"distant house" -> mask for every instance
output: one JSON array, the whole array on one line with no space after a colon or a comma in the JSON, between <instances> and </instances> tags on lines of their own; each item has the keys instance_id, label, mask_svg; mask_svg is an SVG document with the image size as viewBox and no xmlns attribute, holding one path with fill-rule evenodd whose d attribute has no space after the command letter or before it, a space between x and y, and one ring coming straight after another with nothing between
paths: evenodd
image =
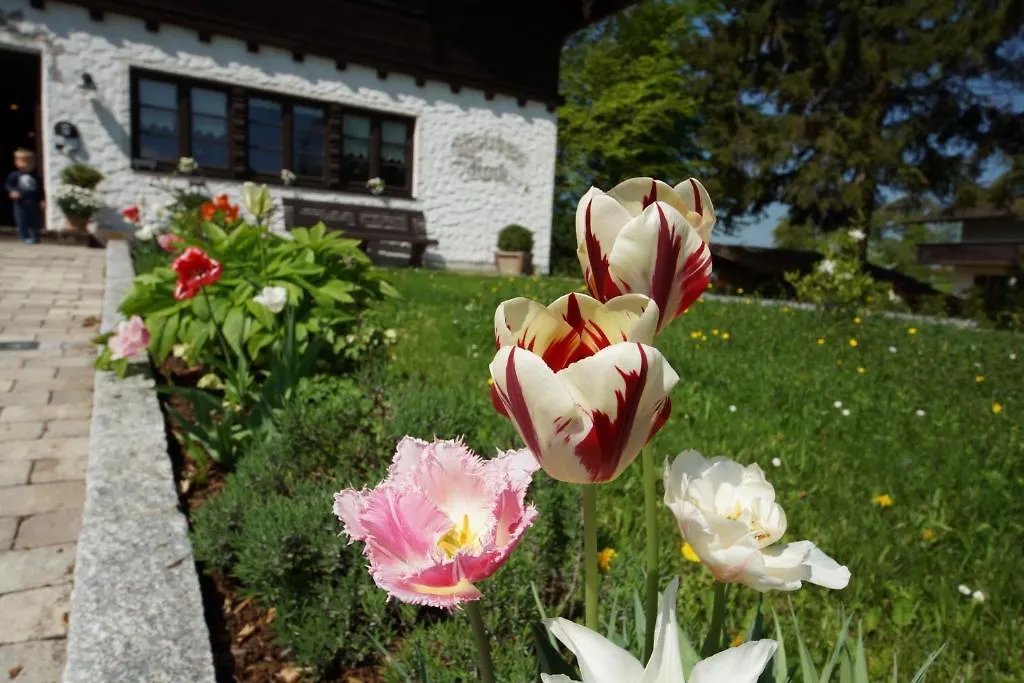
<instances>
[{"instance_id":1,"label":"distant house","mask_svg":"<svg viewBox=\"0 0 1024 683\"><path fill-rule=\"evenodd\" d=\"M554 187L560 50L568 35L629 5L637 0L299 0L249 3L226 0L3 0L0 4L0 168L7 170L14 147L35 148L45 186L54 189L71 155L98 168L107 178L99 188L107 208L99 218L107 225L120 223L116 209L134 203L145 192L153 203L163 198L151 187L184 156L196 159L211 191L239 197L243 180L277 185L275 196L313 204L322 212L333 206L388 226L387 213L421 216L427 235L439 242L424 254L427 263L476 269L492 267L498 231L511 222L528 226L535 233L533 261L542 273L548 270ZM61 229L65 222L52 202L46 219L50 229ZM10 222L10 204L0 195L0 225ZM372 177L384 180L383 193L373 194L367 184ZM281 172L287 169L298 177L290 187L282 187ZM283 229L285 213L279 204L274 228Z\"/></svg>"},{"instance_id":2,"label":"distant house","mask_svg":"<svg viewBox=\"0 0 1024 683\"><path fill-rule=\"evenodd\" d=\"M925 243L917 245L917 261L922 264L948 267L952 269L954 294L962 295L977 285L993 295L1006 287L1013 272L1020 267L1024 258L1024 218L1010 210L990 207L976 207L967 209L947 209L937 213L906 221L908 223L959 223L961 227L961 240L953 243Z\"/></svg>"}]
</instances>

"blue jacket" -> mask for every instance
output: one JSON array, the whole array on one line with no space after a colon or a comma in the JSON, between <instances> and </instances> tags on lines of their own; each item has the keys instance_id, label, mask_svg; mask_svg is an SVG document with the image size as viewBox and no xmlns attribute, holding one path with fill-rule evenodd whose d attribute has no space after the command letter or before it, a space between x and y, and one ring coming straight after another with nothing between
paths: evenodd
<instances>
[{"instance_id":1,"label":"blue jacket","mask_svg":"<svg viewBox=\"0 0 1024 683\"><path fill-rule=\"evenodd\" d=\"M16 191L21 194L20 198L16 202L23 205L28 204L37 205L44 200L45 196L41 181L37 175L33 172L26 173L18 170L13 170L7 177L4 186L7 193Z\"/></svg>"}]
</instances>

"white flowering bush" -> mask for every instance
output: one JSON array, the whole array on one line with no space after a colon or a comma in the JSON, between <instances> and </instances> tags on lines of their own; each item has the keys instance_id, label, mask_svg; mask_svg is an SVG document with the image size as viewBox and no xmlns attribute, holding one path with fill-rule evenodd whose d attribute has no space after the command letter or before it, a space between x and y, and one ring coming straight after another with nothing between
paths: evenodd
<instances>
[{"instance_id":1,"label":"white flowering bush","mask_svg":"<svg viewBox=\"0 0 1024 683\"><path fill-rule=\"evenodd\" d=\"M875 281L863 268L858 255L860 244L866 237L865 233L857 228L847 231L838 231L829 236L823 245L824 258L816 264L814 270L809 273L791 272L786 274L786 280L793 285L799 300L811 302L825 310L847 313L868 306L893 310L903 310L907 305L891 288L888 284Z\"/></svg>"},{"instance_id":2,"label":"white flowering bush","mask_svg":"<svg viewBox=\"0 0 1024 683\"><path fill-rule=\"evenodd\" d=\"M379 195L384 192L386 185L384 180L379 177L374 177L367 180L366 186L372 194Z\"/></svg>"},{"instance_id":3,"label":"white flowering bush","mask_svg":"<svg viewBox=\"0 0 1024 683\"><path fill-rule=\"evenodd\" d=\"M102 205L95 192L86 188L67 184L61 184L56 191L55 196L58 206L68 219L89 219L97 212Z\"/></svg>"}]
</instances>

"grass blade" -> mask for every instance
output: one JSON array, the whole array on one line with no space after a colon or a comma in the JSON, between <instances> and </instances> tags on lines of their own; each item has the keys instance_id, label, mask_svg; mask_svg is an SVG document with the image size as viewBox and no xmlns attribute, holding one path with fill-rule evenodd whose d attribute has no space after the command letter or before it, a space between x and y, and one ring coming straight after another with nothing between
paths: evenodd
<instances>
[{"instance_id":1,"label":"grass blade","mask_svg":"<svg viewBox=\"0 0 1024 683\"><path fill-rule=\"evenodd\" d=\"M784 638L781 624L781 620L773 608L772 613L775 630L776 640L778 644L773 660L773 671L774 679L780 683L784 683L788 681L788 665Z\"/></svg>"},{"instance_id":2,"label":"grass blade","mask_svg":"<svg viewBox=\"0 0 1024 683\"><path fill-rule=\"evenodd\" d=\"M634 588L633 594L634 619L636 643L636 652L643 652L646 632L646 624L644 608L638 590Z\"/></svg>"},{"instance_id":3,"label":"grass blade","mask_svg":"<svg viewBox=\"0 0 1024 683\"><path fill-rule=\"evenodd\" d=\"M804 683L818 683L821 681L808 648L802 638L797 618L793 609L791 599L787 598L792 619L796 633L797 642L802 674Z\"/></svg>"},{"instance_id":4,"label":"grass blade","mask_svg":"<svg viewBox=\"0 0 1024 683\"><path fill-rule=\"evenodd\" d=\"M831 680L833 671L844 651L848 636L848 632L852 617L846 617L843 622L841 629L837 637L832 653L823 670L820 679L820 683L827 683Z\"/></svg>"},{"instance_id":5,"label":"grass blade","mask_svg":"<svg viewBox=\"0 0 1024 683\"><path fill-rule=\"evenodd\" d=\"M678 627L678 635L680 647L681 658L683 663L684 677L688 678L692 669L700 660L700 655L687 635L681 627Z\"/></svg>"},{"instance_id":6,"label":"grass blade","mask_svg":"<svg viewBox=\"0 0 1024 683\"><path fill-rule=\"evenodd\" d=\"M853 673L852 656L848 647L843 652L839 664L839 683L854 683L853 678Z\"/></svg>"},{"instance_id":7,"label":"grass blade","mask_svg":"<svg viewBox=\"0 0 1024 683\"><path fill-rule=\"evenodd\" d=\"M855 683L870 683L862 633L862 624L858 623L858 635L855 660L854 665L854 677Z\"/></svg>"},{"instance_id":8,"label":"grass blade","mask_svg":"<svg viewBox=\"0 0 1024 683\"><path fill-rule=\"evenodd\" d=\"M944 650L946 647L945 643L929 655L921 666L914 675L910 683L921 683L925 680L925 676L927 672Z\"/></svg>"},{"instance_id":9,"label":"grass blade","mask_svg":"<svg viewBox=\"0 0 1024 683\"><path fill-rule=\"evenodd\" d=\"M891 683L898 683L898 671L897 656L895 652L893 655L893 665Z\"/></svg>"}]
</instances>

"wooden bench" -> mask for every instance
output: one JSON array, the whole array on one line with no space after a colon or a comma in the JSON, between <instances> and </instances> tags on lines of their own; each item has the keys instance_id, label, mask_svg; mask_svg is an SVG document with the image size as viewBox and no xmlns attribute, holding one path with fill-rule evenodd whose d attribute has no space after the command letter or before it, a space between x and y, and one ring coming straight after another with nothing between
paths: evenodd
<instances>
[{"instance_id":1,"label":"wooden bench","mask_svg":"<svg viewBox=\"0 0 1024 683\"><path fill-rule=\"evenodd\" d=\"M296 227L311 227L322 222L328 229L344 231L346 237L361 240L361 247L365 252L367 244L374 242L392 242L410 244L409 266L420 267L427 246L436 246L438 241L427 237L423 213L417 211L326 202L316 202L290 198L284 198L283 203L286 230Z\"/></svg>"}]
</instances>

